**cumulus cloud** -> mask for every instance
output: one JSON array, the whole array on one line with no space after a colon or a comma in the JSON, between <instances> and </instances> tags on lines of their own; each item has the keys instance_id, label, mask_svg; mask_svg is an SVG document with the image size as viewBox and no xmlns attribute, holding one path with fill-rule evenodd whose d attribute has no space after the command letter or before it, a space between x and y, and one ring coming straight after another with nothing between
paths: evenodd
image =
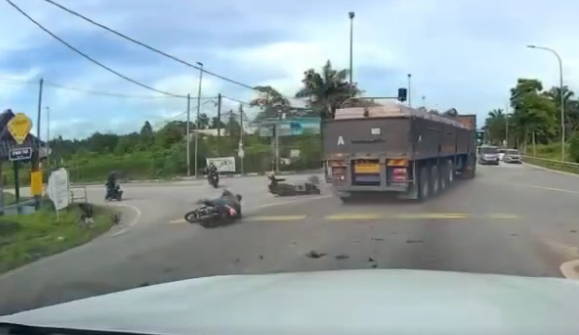
<instances>
[{"instance_id":1,"label":"cumulus cloud","mask_svg":"<svg viewBox=\"0 0 579 335\"><path fill-rule=\"evenodd\" d=\"M328 58L338 68L347 68L349 63L349 11L355 11L354 30L354 80L370 95L393 95L398 87L406 85L408 73L412 73L412 98L415 103L424 95L427 105L443 109L454 107L466 113L476 113L483 119L489 109L505 107L510 89L518 77L539 77L546 86L558 84L557 58L545 51L526 49L527 44L543 45L557 50L563 59L566 85L579 89L579 48L573 42L579 24L575 18L579 4L569 0L495 1L423 0L361 1L357 2L321 0L304 5L300 2L272 3L264 0L180 2L178 6L167 6L166 2L137 0L89 0L85 1L59 0L62 4L192 63L204 62L206 69L250 85L271 85L290 97L299 89L303 72L310 68L321 68ZM17 108L31 114L36 112L38 78L43 77L47 82L75 89L46 85L44 103L53 109L51 133L77 137L97 131L137 131L146 119L156 123L167 118L181 117L187 106L185 99L169 97L143 89L97 67L59 44L25 19L4 2L0 2L0 18L5 26L19 28L0 30L0 102L7 107ZM116 70L150 86L179 95L197 95L198 71L131 44L41 1L12 0L31 15L74 45ZM216 108L210 98L220 93L235 100L248 101L256 95L253 90L204 74L202 112L214 117ZM222 111L237 110L238 102L224 98ZM196 115L197 101L191 101L192 114ZM88 91L110 92L114 95L97 94Z\"/></svg>"}]
</instances>

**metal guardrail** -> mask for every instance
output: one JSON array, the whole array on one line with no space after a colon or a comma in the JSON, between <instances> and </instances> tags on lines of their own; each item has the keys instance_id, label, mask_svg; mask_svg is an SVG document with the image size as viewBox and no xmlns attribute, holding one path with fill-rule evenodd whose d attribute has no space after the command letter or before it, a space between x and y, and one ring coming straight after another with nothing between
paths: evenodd
<instances>
[{"instance_id":1,"label":"metal guardrail","mask_svg":"<svg viewBox=\"0 0 579 335\"><path fill-rule=\"evenodd\" d=\"M558 160L548 159L537 157L523 155L522 158L523 162L548 168L569 172L575 173L579 174L579 163L563 161Z\"/></svg>"}]
</instances>

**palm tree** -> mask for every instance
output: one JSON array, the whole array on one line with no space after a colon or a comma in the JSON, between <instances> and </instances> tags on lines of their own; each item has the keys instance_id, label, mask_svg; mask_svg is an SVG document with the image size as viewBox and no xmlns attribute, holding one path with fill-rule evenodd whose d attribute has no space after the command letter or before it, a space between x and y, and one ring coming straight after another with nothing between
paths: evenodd
<instances>
[{"instance_id":1,"label":"palm tree","mask_svg":"<svg viewBox=\"0 0 579 335\"><path fill-rule=\"evenodd\" d=\"M335 112L345 100L355 96L360 93L356 85L351 85L346 81L349 71L348 69L339 70L333 69L330 61L328 60L320 73L316 72L313 68L304 72L304 78L302 81L303 86L295 95L296 98L307 98L309 106L320 114L321 119L333 118Z\"/></svg>"}]
</instances>

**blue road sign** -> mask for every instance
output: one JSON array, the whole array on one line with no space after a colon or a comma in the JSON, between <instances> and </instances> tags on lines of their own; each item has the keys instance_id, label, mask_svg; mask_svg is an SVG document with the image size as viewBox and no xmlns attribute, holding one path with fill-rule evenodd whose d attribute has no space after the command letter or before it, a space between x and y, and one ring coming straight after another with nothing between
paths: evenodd
<instances>
[{"instance_id":1,"label":"blue road sign","mask_svg":"<svg viewBox=\"0 0 579 335\"><path fill-rule=\"evenodd\" d=\"M23 148L18 148L10 149L9 152L9 160L12 161L16 161L27 160L31 159L32 155L32 148L30 147L21 147Z\"/></svg>"}]
</instances>

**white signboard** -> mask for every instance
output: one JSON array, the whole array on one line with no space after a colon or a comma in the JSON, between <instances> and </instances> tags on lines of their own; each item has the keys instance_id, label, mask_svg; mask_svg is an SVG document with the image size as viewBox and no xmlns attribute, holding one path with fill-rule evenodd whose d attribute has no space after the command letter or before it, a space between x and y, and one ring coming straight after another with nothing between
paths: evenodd
<instances>
[{"instance_id":1,"label":"white signboard","mask_svg":"<svg viewBox=\"0 0 579 335\"><path fill-rule=\"evenodd\" d=\"M219 157L215 158L208 158L206 159L207 165L208 166L212 163L214 164L218 171L219 172L236 172L236 166L235 157Z\"/></svg>"},{"instance_id":2,"label":"white signboard","mask_svg":"<svg viewBox=\"0 0 579 335\"><path fill-rule=\"evenodd\" d=\"M50 176L48 182L47 192L49 197L53 202L57 211L66 208L70 203L70 191L68 173L66 169L60 167L60 169L53 171Z\"/></svg>"}]
</instances>

